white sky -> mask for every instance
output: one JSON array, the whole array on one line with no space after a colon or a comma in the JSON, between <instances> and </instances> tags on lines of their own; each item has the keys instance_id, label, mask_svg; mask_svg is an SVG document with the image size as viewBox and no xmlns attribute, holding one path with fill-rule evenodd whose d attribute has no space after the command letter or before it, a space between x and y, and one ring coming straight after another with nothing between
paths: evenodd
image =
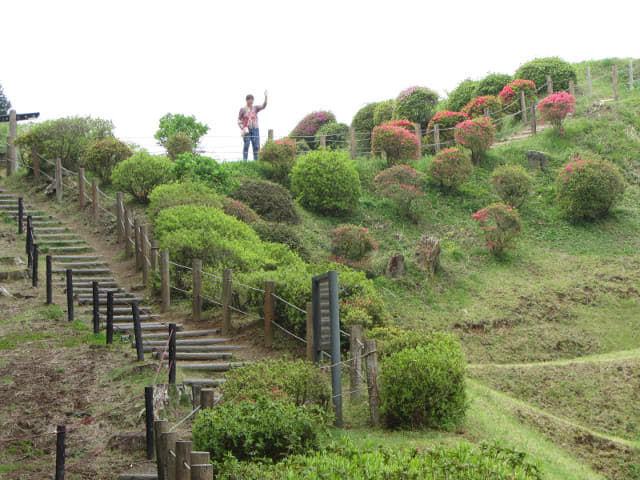
<instances>
[{"instance_id":1,"label":"white sky","mask_svg":"<svg viewBox=\"0 0 640 480\"><path fill-rule=\"evenodd\" d=\"M400 90L412 85L428 86L444 96L466 77L480 78L489 72L513 73L520 64L535 57L557 55L569 61L638 55L638 3L632 0L611 0L605 3L590 0L482 1L375 1L282 1L114 0L108 2L59 0L15 0L3 2L0 11L0 31L4 40L0 57L0 84L18 112L41 111L41 120L77 115L89 115L113 120L118 137L160 152L153 138L159 118L167 112L194 115L212 128L202 146L216 158L239 158L242 145L235 119L247 93L253 93L260 104L264 90L269 89L269 107L259 115L262 138L271 127L277 136L286 136L304 114L320 109L331 109L340 121L349 124L357 109L369 102L395 97Z\"/></svg>"}]
</instances>

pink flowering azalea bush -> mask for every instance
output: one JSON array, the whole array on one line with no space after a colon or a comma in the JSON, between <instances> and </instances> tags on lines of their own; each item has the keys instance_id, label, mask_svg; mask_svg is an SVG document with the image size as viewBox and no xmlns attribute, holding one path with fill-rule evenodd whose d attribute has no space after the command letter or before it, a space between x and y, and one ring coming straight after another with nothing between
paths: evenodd
<instances>
[{"instance_id":1,"label":"pink flowering azalea bush","mask_svg":"<svg viewBox=\"0 0 640 480\"><path fill-rule=\"evenodd\" d=\"M415 135L415 124L406 119L397 119L393 120L389 120L383 124L393 126L400 127L405 129L410 133L414 133Z\"/></svg>"},{"instance_id":2,"label":"pink flowering azalea bush","mask_svg":"<svg viewBox=\"0 0 640 480\"><path fill-rule=\"evenodd\" d=\"M521 110L520 97L520 92L524 91L527 104L536 95L536 86L534 82L530 80L520 79L515 79L503 88L499 95L506 113L514 113Z\"/></svg>"},{"instance_id":3,"label":"pink flowering azalea bush","mask_svg":"<svg viewBox=\"0 0 640 480\"><path fill-rule=\"evenodd\" d=\"M338 257L342 257L351 260L361 260L372 251L378 248L377 244L367 228L349 224L333 229L332 234L332 245L333 253Z\"/></svg>"},{"instance_id":4,"label":"pink flowering azalea bush","mask_svg":"<svg viewBox=\"0 0 640 480\"><path fill-rule=\"evenodd\" d=\"M486 96L479 96L472 100L462 109L462 113L466 114L470 118L477 118L485 115L485 109L489 108L489 112L492 118L498 117L502 108L502 103L497 96L488 95Z\"/></svg>"},{"instance_id":5,"label":"pink flowering azalea bush","mask_svg":"<svg viewBox=\"0 0 640 480\"><path fill-rule=\"evenodd\" d=\"M391 199L397 204L399 214L404 218L411 221L418 222L426 205L424 198L423 186L425 181L422 173L407 165L396 165L383 171L375 177L376 186L376 190L381 196Z\"/></svg>"},{"instance_id":6,"label":"pink flowering azalea bush","mask_svg":"<svg viewBox=\"0 0 640 480\"><path fill-rule=\"evenodd\" d=\"M419 123L422 128L426 127L433 114L438 102L438 94L425 87L413 86L401 91L395 101L393 115L393 119L406 119L413 123Z\"/></svg>"},{"instance_id":7,"label":"pink flowering azalea bush","mask_svg":"<svg viewBox=\"0 0 640 480\"><path fill-rule=\"evenodd\" d=\"M497 203L484 208L471 215L482 231L485 239L485 245L494 255L499 256L503 254L505 249L513 249L522 231L522 226L519 214L515 208L511 206Z\"/></svg>"},{"instance_id":8,"label":"pink flowering azalea bush","mask_svg":"<svg viewBox=\"0 0 640 480\"><path fill-rule=\"evenodd\" d=\"M511 165L509 166L502 166L495 169L490 178L490 182L493 189L503 201L508 205L518 208L522 206L528 197L533 185L532 179L528 172L520 165Z\"/></svg>"},{"instance_id":9,"label":"pink flowering azalea bush","mask_svg":"<svg viewBox=\"0 0 640 480\"><path fill-rule=\"evenodd\" d=\"M458 143L470 150L473 164L478 165L483 154L489 148L493 142L496 129L492 121L489 117L480 117L473 119L464 121L457 125L455 131L455 138Z\"/></svg>"},{"instance_id":10,"label":"pink flowering azalea bush","mask_svg":"<svg viewBox=\"0 0 640 480\"><path fill-rule=\"evenodd\" d=\"M603 159L584 159L580 157L576 157L561 170L556 183L556 190L559 207L563 214L571 220L579 220L584 219L591 220L606 216L614 205L621 200L625 187L625 181L617 167L612 163Z\"/></svg>"},{"instance_id":11,"label":"pink flowering azalea bush","mask_svg":"<svg viewBox=\"0 0 640 480\"><path fill-rule=\"evenodd\" d=\"M453 143L455 126L461 122L470 118L466 113L449 111L441 111L432 117L427 126L427 132L426 136L428 144L434 144L434 135L433 130L437 124L439 128L439 139L442 144Z\"/></svg>"},{"instance_id":12,"label":"pink flowering azalea bush","mask_svg":"<svg viewBox=\"0 0 640 480\"><path fill-rule=\"evenodd\" d=\"M428 167L428 172L429 177L438 182L443 189L450 191L454 190L468 179L473 171L473 166L469 157L465 152L457 148L448 148L437 153Z\"/></svg>"},{"instance_id":13,"label":"pink flowering azalea bush","mask_svg":"<svg viewBox=\"0 0 640 480\"><path fill-rule=\"evenodd\" d=\"M539 102L538 108L541 117L543 121L547 121L551 123L556 130L561 131L562 125L567 115L575 111L575 97L566 92L557 92L549 95Z\"/></svg>"},{"instance_id":14,"label":"pink flowering azalea bush","mask_svg":"<svg viewBox=\"0 0 640 480\"><path fill-rule=\"evenodd\" d=\"M417 136L401 126L394 125L388 122L373 129L372 138L372 152L386 152L388 164L397 164L404 160L413 160L417 159L417 147L420 141Z\"/></svg>"},{"instance_id":15,"label":"pink flowering azalea bush","mask_svg":"<svg viewBox=\"0 0 640 480\"><path fill-rule=\"evenodd\" d=\"M316 149L318 145L315 139L318 129L325 124L336 122L336 117L331 111L316 111L307 115L298 123L289 136L294 139L302 140L306 142L310 149Z\"/></svg>"},{"instance_id":16,"label":"pink flowering azalea bush","mask_svg":"<svg viewBox=\"0 0 640 480\"><path fill-rule=\"evenodd\" d=\"M259 152L259 162L260 168L263 173L268 179L284 185L288 185L288 178L296 159L296 143L292 140L286 138L274 141L269 139Z\"/></svg>"}]
</instances>

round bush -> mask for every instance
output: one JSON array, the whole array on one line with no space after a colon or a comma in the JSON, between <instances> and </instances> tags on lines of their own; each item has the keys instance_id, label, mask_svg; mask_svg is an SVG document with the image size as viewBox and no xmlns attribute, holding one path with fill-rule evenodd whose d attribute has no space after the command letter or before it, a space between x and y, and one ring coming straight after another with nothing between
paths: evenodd
<instances>
[{"instance_id":1,"label":"round bush","mask_svg":"<svg viewBox=\"0 0 640 480\"><path fill-rule=\"evenodd\" d=\"M576 82L577 78L575 68L569 63L557 57L547 57L545 58L537 58L522 65L516 72L515 77L532 81L538 86L544 85L547 80L547 75L551 75L554 91L568 90L570 81Z\"/></svg>"},{"instance_id":2,"label":"round bush","mask_svg":"<svg viewBox=\"0 0 640 480\"><path fill-rule=\"evenodd\" d=\"M350 126L354 129L358 141L358 153L366 152L370 151L370 135L375 125L374 120L374 113L378 102L370 103L361 108L355 115Z\"/></svg>"},{"instance_id":3,"label":"round bush","mask_svg":"<svg viewBox=\"0 0 640 480\"><path fill-rule=\"evenodd\" d=\"M391 428L413 428L426 427L450 429L464 418L468 405L465 387L465 361L459 341L452 334L443 333L433 336L428 344L406 349L391 355L382 363L380 382L381 411L386 427Z\"/></svg>"},{"instance_id":4,"label":"round bush","mask_svg":"<svg viewBox=\"0 0 640 480\"><path fill-rule=\"evenodd\" d=\"M259 161L260 169L267 178L271 180L284 185L288 185L290 172L296 160L296 143L289 139L281 139L274 141L269 139L260 150L259 155Z\"/></svg>"},{"instance_id":5,"label":"round bush","mask_svg":"<svg viewBox=\"0 0 640 480\"><path fill-rule=\"evenodd\" d=\"M459 112L463 107L477 95L478 82L470 79L466 79L459 84L453 91L449 93L446 103L446 106L448 110Z\"/></svg>"},{"instance_id":6,"label":"round bush","mask_svg":"<svg viewBox=\"0 0 640 480\"><path fill-rule=\"evenodd\" d=\"M113 171L111 178L114 187L123 192L129 193L139 200L146 202L149 195L156 186L170 182L174 179L173 166L173 162L165 157L151 155L146 151L136 152L136 153L127 159L117 164Z\"/></svg>"},{"instance_id":7,"label":"round bush","mask_svg":"<svg viewBox=\"0 0 640 480\"><path fill-rule=\"evenodd\" d=\"M494 204L478 211L472 216L483 232L485 239L485 245L495 256L501 256L505 249L511 249L515 248L515 244L520 236L522 229L520 217L516 209L512 206L501 204Z\"/></svg>"},{"instance_id":8,"label":"round bush","mask_svg":"<svg viewBox=\"0 0 640 480\"><path fill-rule=\"evenodd\" d=\"M344 258L348 260L360 260L373 250L377 248L377 244L367 228L354 225L345 225L332 230L332 246L333 252L336 256Z\"/></svg>"},{"instance_id":9,"label":"round bush","mask_svg":"<svg viewBox=\"0 0 640 480\"><path fill-rule=\"evenodd\" d=\"M501 115L502 104L499 98L495 96L479 96L472 100L462 109L462 113L466 114L471 118L475 118L485 116L485 109L489 109L490 116L493 118L500 117Z\"/></svg>"},{"instance_id":10,"label":"round bush","mask_svg":"<svg viewBox=\"0 0 640 480\"><path fill-rule=\"evenodd\" d=\"M354 164L346 152L319 151L310 153L300 158L292 170L292 191L302 206L316 212L328 214L344 214L354 209L358 202L361 190L359 176Z\"/></svg>"},{"instance_id":11,"label":"round bush","mask_svg":"<svg viewBox=\"0 0 640 480\"><path fill-rule=\"evenodd\" d=\"M335 115L329 111L317 111L311 113L306 116L298 123L289 136L293 139L305 141L310 149L315 149L319 146L315 141L315 135L320 127L328 123L335 123L336 121Z\"/></svg>"},{"instance_id":12,"label":"round bush","mask_svg":"<svg viewBox=\"0 0 640 480\"><path fill-rule=\"evenodd\" d=\"M168 136L165 147L168 155L171 160L176 160L177 156L184 153L193 153L194 147L193 141L187 134L183 133L175 133Z\"/></svg>"},{"instance_id":13,"label":"round bush","mask_svg":"<svg viewBox=\"0 0 640 480\"><path fill-rule=\"evenodd\" d=\"M258 179L244 179L232 194L232 198L240 201L246 204L265 220L277 222L297 223L299 219L292 197L287 189L278 184L264 180Z\"/></svg>"},{"instance_id":14,"label":"round bush","mask_svg":"<svg viewBox=\"0 0 640 480\"><path fill-rule=\"evenodd\" d=\"M556 130L561 130L563 122L568 114L575 111L575 97L565 92L558 92L547 96L539 103L538 108L542 119L551 123Z\"/></svg>"},{"instance_id":15,"label":"round bush","mask_svg":"<svg viewBox=\"0 0 640 480\"><path fill-rule=\"evenodd\" d=\"M187 181L188 182L176 182L165 184L155 187L149 196L149 205L146 211L152 219L155 219L161 210L175 206L193 204L218 208L222 208L222 203L223 197L205 184Z\"/></svg>"},{"instance_id":16,"label":"round bush","mask_svg":"<svg viewBox=\"0 0 640 480\"><path fill-rule=\"evenodd\" d=\"M441 111L432 117L427 127L427 142L430 144L434 143L434 135L433 130L436 124L439 126L439 137L441 144L453 143L454 137L454 128L461 122L470 118L466 113L450 111Z\"/></svg>"},{"instance_id":17,"label":"round bush","mask_svg":"<svg viewBox=\"0 0 640 480\"><path fill-rule=\"evenodd\" d=\"M406 130L410 133L415 134L416 128L415 124L405 119L396 119L394 120L390 120L384 123L383 125L393 126L398 127L404 128Z\"/></svg>"},{"instance_id":18,"label":"round bush","mask_svg":"<svg viewBox=\"0 0 640 480\"><path fill-rule=\"evenodd\" d=\"M218 163L215 159L189 152L178 155L173 166L173 170L176 178L203 182L218 191L225 192L229 192L235 184L232 172L228 165L222 163Z\"/></svg>"},{"instance_id":19,"label":"round bush","mask_svg":"<svg viewBox=\"0 0 640 480\"><path fill-rule=\"evenodd\" d=\"M528 172L521 166L504 166L496 168L491 176L490 182L494 190L502 200L508 205L519 208L523 205L530 193L533 184L532 179Z\"/></svg>"},{"instance_id":20,"label":"round bush","mask_svg":"<svg viewBox=\"0 0 640 480\"><path fill-rule=\"evenodd\" d=\"M519 112L521 109L521 104L520 100L522 91L524 91L526 105L529 105L529 102L534 99L536 92L536 84L530 80L517 78L505 86L500 92L499 96L503 105L503 111L509 113Z\"/></svg>"},{"instance_id":21,"label":"round bush","mask_svg":"<svg viewBox=\"0 0 640 480\"><path fill-rule=\"evenodd\" d=\"M383 171L375 177L377 192L382 196L392 200L398 205L398 212L401 217L416 223L420 220L425 206L424 197L424 193L421 188L424 183L424 175L411 167L404 165L396 165Z\"/></svg>"},{"instance_id":22,"label":"round bush","mask_svg":"<svg viewBox=\"0 0 640 480\"><path fill-rule=\"evenodd\" d=\"M625 182L617 167L611 162L600 159L583 159L578 157L564 167L557 178L557 197L560 209L566 217L572 220L586 219L590 220L606 216L622 197L625 189Z\"/></svg>"},{"instance_id":23,"label":"round bush","mask_svg":"<svg viewBox=\"0 0 640 480\"><path fill-rule=\"evenodd\" d=\"M385 100L387 101L378 102L374 110L374 117L373 115L374 123L374 127L381 125L391 120L393 116L393 113L395 101L393 100Z\"/></svg>"},{"instance_id":24,"label":"round bush","mask_svg":"<svg viewBox=\"0 0 640 480\"><path fill-rule=\"evenodd\" d=\"M416 187L421 187L425 184L424 174L414 168L404 164L403 164L393 166L382 171L375 177L376 185L381 186L390 183L404 184Z\"/></svg>"},{"instance_id":25,"label":"round bush","mask_svg":"<svg viewBox=\"0 0 640 480\"><path fill-rule=\"evenodd\" d=\"M497 96L504 87L507 84L513 79L509 74L491 73L477 83L476 96Z\"/></svg>"},{"instance_id":26,"label":"round bush","mask_svg":"<svg viewBox=\"0 0 640 480\"><path fill-rule=\"evenodd\" d=\"M490 147L494 140L495 128L493 123L489 117L480 117L473 119L464 121L457 125L455 131L455 138L457 142L470 150L474 165L478 165L482 156L486 150Z\"/></svg>"},{"instance_id":27,"label":"round bush","mask_svg":"<svg viewBox=\"0 0 640 480\"><path fill-rule=\"evenodd\" d=\"M473 170L473 166L469 157L465 152L457 148L450 148L438 152L434 157L428 168L428 175L434 180L438 182L443 189L448 190L454 190L460 185L467 181Z\"/></svg>"},{"instance_id":28,"label":"round bush","mask_svg":"<svg viewBox=\"0 0 640 480\"><path fill-rule=\"evenodd\" d=\"M251 225L262 241L267 242L285 245L298 254L305 259L308 255L305 249L297 228L288 224L283 223L259 221L251 224Z\"/></svg>"},{"instance_id":29,"label":"round bush","mask_svg":"<svg viewBox=\"0 0 640 480\"><path fill-rule=\"evenodd\" d=\"M226 197L223 197L222 202L224 213L234 217L248 224L252 224L261 220L260 216L253 210L245 204L237 200Z\"/></svg>"},{"instance_id":30,"label":"round bush","mask_svg":"<svg viewBox=\"0 0 640 480\"><path fill-rule=\"evenodd\" d=\"M328 123L319 128L316 135L316 142L320 145L320 136L324 134L326 138L326 147L330 150L344 150L349 148L349 126L341 123Z\"/></svg>"},{"instance_id":31,"label":"round bush","mask_svg":"<svg viewBox=\"0 0 640 480\"><path fill-rule=\"evenodd\" d=\"M372 136L372 152L385 152L387 156L387 160L390 165L397 164L407 160L417 160L417 147L420 141L416 135L410 132L405 128L387 123L374 128Z\"/></svg>"},{"instance_id":32,"label":"round bush","mask_svg":"<svg viewBox=\"0 0 640 480\"><path fill-rule=\"evenodd\" d=\"M433 115L438 102L438 94L425 87L413 86L402 91L396 98L393 113L393 118L398 119L406 119L414 123L419 123L424 129Z\"/></svg>"},{"instance_id":33,"label":"round bush","mask_svg":"<svg viewBox=\"0 0 640 480\"><path fill-rule=\"evenodd\" d=\"M111 175L114 167L119 163L130 157L132 153L131 149L124 143L113 137L108 137L103 139L94 141L88 146L84 153L84 166L90 171L95 173L103 183L107 184L111 182Z\"/></svg>"}]
</instances>

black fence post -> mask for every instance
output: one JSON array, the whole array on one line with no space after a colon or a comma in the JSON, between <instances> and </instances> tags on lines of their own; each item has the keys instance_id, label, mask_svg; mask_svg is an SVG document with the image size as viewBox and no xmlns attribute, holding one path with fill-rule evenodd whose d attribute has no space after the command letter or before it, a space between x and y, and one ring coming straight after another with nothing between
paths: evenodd
<instances>
[{"instance_id":1,"label":"black fence post","mask_svg":"<svg viewBox=\"0 0 640 480\"><path fill-rule=\"evenodd\" d=\"M24 231L23 221L24 211L23 198L19 196L18 201L18 234L22 234Z\"/></svg>"},{"instance_id":2,"label":"black fence post","mask_svg":"<svg viewBox=\"0 0 640 480\"><path fill-rule=\"evenodd\" d=\"M31 265L31 251L33 238L32 225L32 218L30 214L27 218L27 226L25 242L25 252L28 258L28 267L32 266Z\"/></svg>"},{"instance_id":3,"label":"black fence post","mask_svg":"<svg viewBox=\"0 0 640 480\"><path fill-rule=\"evenodd\" d=\"M68 317L68 321L73 322L74 320L74 307L73 292L73 288L72 269L66 269L66 289L67 301Z\"/></svg>"},{"instance_id":4,"label":"black fence post","mask_svg":"<svg viewBox=\"0 0 640 480\"><path fill-rule=\"evenodd\" d=\"M152 460L154 457L154 421L153 386L145 386L145 408L146 430L146 456L148 460Z\"/></svg>"},{"instance_id":5,"label":"black fence post","mask_svg":"<svg viewBox=\"0 0 640 480\"><path fill-rule=\"evenodd\" d=\"M47 254L46 259L46 304L49 305L53 304L52 299L52 256Z\"/></svg>"},{"instance_id":6,"label":"black fence post","mask_svg":"<svg viewBox=\"0 0 640 480\"><path fill-rule=\"evenodd\" d=\"M176 323L170 323L169 326L169 384L173 385L176 381Z\"/></svg>"},{"instance_id":7,"label":"black fence post","mask_svg":"<svg viewBox=\"0 0 640 480\"><path fill-rule=\"evenodd\" d=\"M114 292L110 290L107 293L107 310L106 333L106 344L113 344L113 317L114 313L113 309L114 297Z\"/></svg>"},{"instance_id":8,"label":"black fence post","mask_svg":"<svg viewBox=\"0 0 640 480\"><path fill-rule=\"evenodd\" d=\"M99 310L100 306L99 289L99 281L92 281L93 310L93 333L97 335L100 331L100 314Z\"/></svg>"},{"instance_id":9,"label":"black fence post","mask_svg":"<svg viewBox=\"0 0 640 480\"><path fill-rule=\"evenodd\" d=\"M137 360L139 362L144 362L144 353L140 320L138 303L135 301L131 303L132 309L132 313L133 319L135 340L136 344Z\"/></svg>"},{"instance_id":10,"label":"black fence post","mask_svg":"<svg viewBox=\"0 0 640 480\"><path fill-rule=\"evenodd\" d=\"M38 245L34 243L32 247L32 287L38 287L38 266L39 256Z\"/></svg>"},{"instance_id":11,"label":"black fence post","mask_svg":"<svg viewBox=\"0 0 640 480\"><path fill-rule=\"evenodd\" d=\"M66 429L66 425L58 425L56 432L56 459L55 480L64 480L65 470L65 449Z\"/></svg>"}]
</instances>

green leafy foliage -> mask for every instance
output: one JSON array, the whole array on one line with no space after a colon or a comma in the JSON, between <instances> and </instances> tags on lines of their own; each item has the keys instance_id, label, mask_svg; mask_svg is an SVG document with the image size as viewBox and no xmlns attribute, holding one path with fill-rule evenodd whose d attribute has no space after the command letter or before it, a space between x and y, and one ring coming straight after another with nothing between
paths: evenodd
<instances>
[{"instance_id":1,"label":"green leafy foliage","mask_svg":"<svg viewBox=\"0 0 640 480\"><path fill-rule=\"evenodd\" d=\"M332 150L344 150L349 148L349 126L342 123L327 123L319 128L316 134L316 141L319 145L321 135L325 135L327 149Z\"/></svg>"},{"instance_id":2,"label":"green leafy foliage","mask_svg":"<svg viewBox=\"0 0 640 480\"><path fill-rule=\"evenodd\" d=\"M493 204L478 211L472 216L482 231L485 239L485 245L491 253L498 257L503 255L505 249L513 249L522 232L522 224L517 210L513 207L509 205L499 204Z\"/></svg>"},{"instance_id":3,"label":"green leafy foliage","mask_svg":"<svg viewBox=\"0 0 640 480\"><path fill-rule=\"evenodd\" d=\"M569 63L557 57L547 57L545 58L537 58L526 63L519 67L515 74L515 78L525 79L533 81L537 86L541 86L545 84L547 80L547 75L550 75L553 83L554 91L558 91L562 90L567 91L571 80L575 83L577 79L575 68Z\"/></svg>"},{"instance_id":4,"label":"green leafy foliage","mask_svg":"<svg viewBox=\"0 0 640 480\"><path fill-rule=\"evenodd\" d=\"M176 206L189 204L222 208L223 204L223 197L205 184L197 182L185 181L187 182L176 182L160 185L154 188L149 197L149 205L147 208L147 212L153 220L164 209Z\"/></svg>"},{"instance_id":5,"label":"green leafy foliage","mask_svg":"<svg viewBox=\"0 0 640 480\"><path fill-rule=\"evenodd\" d=\"M178 155L173 166L173 171L176 178L183 180L199 181L206 184L215 190L226 193L231 191L236 184L230 168L225 163L219 163L213 158L192 153L185 153Z\"/></svg>"},{"instance_id":6,"label":"green leafy foliage","mask_svg":"<svg viewBox=\"0 0 640 480\"><path fill-rule=\"evenodd\" d=\"M265 220L277 222L297 223L299 219L293 200L288 190L279 184L259 179L244 179L232 194L233 198L246 204Z\"/></svg>"},{"instance_id":7,"label":"green leafy foliage","mask_svg":"<svg viewBox=\"0 0 640 480\"><path fill-rule=\"evenodd\" d=\"M259 152L259 162L260 168L266 178L286 186L289 184L289 175L296 160L296 143L289 139L281 139L274 141L269 139Z\"/></svg>"},{"instance_id":8,"label":"green leafy foliage","mask_svg":"<svg viewBox=\"0 0 640 480\"><path fill-rule=\"evenodd\" d=\"M3 90L3 88L1 84L0 85L0 115L7 115L9 111L11 108L11 103L6 96Z\"/></svg>"},{"instance_id":9,"label":"green leafy foliage","mask_svg":"<svg viewBox=\"0 0 640 480\"><path fill-rule=\"evenodd\" d=\"M354 164L347 152L323 151L309 152L299 159L291 172L292 190L297 199L303 207L320 213L341 215L353 210L357 203L360 196L360 180Z\"/></svg>"},{"instance_id":10,"label":"green leafy foliage","mask_svg":"<svg viewBox=\"0 0 640 480\"><path fill-rule=\"evenodd\" d=\"M419 123L424 129L433 115L438 101L438 94L425 87L414 86L406 89L401 92L396 99L393 112L393 119L406 119L414 123Z\"/></svg>"},{"instance_id":11,"label":"green leafy foliage","mask_svg":"<svg viewBox=\"0 0 640 480\"><path fill-rule=\"evenodd\" d=\"M439 131L439 137L441 144L447 145L454 142L454 129L459 123L470 118L468 114L464 112L450 111L446 110L436 113L431 119L427 127L427 133L426 140L428 144L433 144L435 141L435 134L433 131L436 125L438 125Z\"/></svg>"},{"instance_id":12,"label":"green leafy foliage","mask_svg":"<svg viewBox=\"0 0 640 480\"><path fill-rule=\"evenodd\" d=\"M382 196L391 199L397 204L399 215L403 218L416 223L421 219L425 208L427 204L424 199L424 193L422 189L424 182L424 175L415 169L407 165L396 165L382 171L375 177L376 191Z\"/></svg>"},{"instance_id":13,"label":"green leafy foliage","mask_svg":"<svg viewBox=\"0 0 640 480\"><path fill-rule=\"evenodd\" d=\"M360 260L373 250L377 248L377 244L367 228L355 225L343 225L332 230L332 244L333 252L336 256L345 258L348 260Z\"/></svg>"},{"instance_id":14,"label":"green leafy foliage","mask_svg":"<svg viewBox=\"0 0 640 480\"><path fill-rule=\"evenodd\" d=\"M291 250L297 253L303 258L307 258L307 253L305 249L300 235L297 228L289 224L283 223L258 221L251 225L263 242L278 243L288 246Z\"/></svg>"},{"instance_id":15,"label":"green leafy foliage","mask_svg":"<svg viewBox=\"0 0 640 480\"><path fill-rule=\"evenodd\" d=\"M519 208L524 204L531 191L533 184L532 178L526 170L521 165L512 165L510 166L502 166L495 169L491 176L490 181L493 189L506 204L514 207Z\"/></svg>"},{"instance_id":16,"label":"green leafy foliage","mask_svg":"<svg viewBox=\"0 0 640 480\"><path fill-rule=\"evenodd\" d=\"M187 134L183 133L174 133L169 135L166 141L165 147L168 155L171 160L176 160L179 154L189 153L193 153L194 148L194 144L191 138Z\"/></svg>"},{"instance_id":17,"label":"green leafy foliage","mask_svg":"<svg viewBox=\"0 0 640 480\"><path fill-rule=\"evenodd\" d=\"M463 151L457 148L448 148L437 153L433 158L428 168L428 175L440 185L444 190L451 191L456 189L462 184L467 181L473 170L473 165L468 155Z\"/></svg>"},{"instance_id":18,"label":"green leafy foliage","mask_svg":"<svg viewBox=\"0 0 640 480\"><path fill-rule=\"evenodd\" d=\"M492 73L477 82L477 88L475 94L477 96L497 96L504 87L506 85L513 79L509 74Z\"/></svg>"},{"instance_id":19,"label":"green leafy foliage","mask_svg":"<svg viewBox=\"0 0 640 480\"><path fill-rule=\"evenodd\" d=\"M470 79L464 79L454 90L449 93L446 104L448 110L459 112L463 107L477 95L478 82Z\"/></svg>"},{"instance_id":20,"label":"green leafy foliage","mask_svg":"<svg viewBox=\"0 0 640 480\"><path fill-rule=\"evenodd\" d=\"M387 160L390 165L406 162L408 160L417 160L417 150L420 140L414 133L409 132L406 127L396 125L390 121L374 128L372 136L372 151L377 152L385 152L387 156Z\"/></svg>"},{"instance_id":21,"label":"green leafy foliage","mask_svg":"<svg viewBox=\"0 0 640 480\"><path fill-rule=\"evenodd\" d=\"M414 428L418 427L451 428L463 419L468 405L465 388L465 361L459 341L452 334L442 333L431 338L429 343L412 348L407 348L386 358L382 364L380 380L381 411L387 428Z\"/></svg>"},{"instance_id":22,"label":"green leafy foliage","mask_svg":"<svg viewBox=\"0 0 640 480\"><path fill-rule=\"evenodd\" d=\"M455 131L455 138L458 143L471 151L471 157L474 165L479 165L481 159L485 151L490 147L493 142L496 130L492 120L488 117L479 117L474 119L464 121L457 125Z\"/></svg>"},{"instance_id":23,"label":"green leafy foliage","mask_svg":"<svg viewBox=\"0 0 640 480\"><path fill-rule=\"evenodd\" d=\"M319 147L315 140L315 136L320 128L324 125L330 123L335 123L336 121L335 115L329 111L316 111L307 115L298 123L289 136L292 139L305 141L311 151Z\"/></svg>"},{"instance_id":24,"label":"green leafy foliage","mask_svg":"<svg viewBox=\"0 0 640 480\"><path fill-rule=\"evenodd\" d=\"M134 155L116 165L112 174L112 182L115 188L119 189L120 191L129 193L139 200L146 202L150 194L155 187L171 182L175 178L173 172L173 164L167 157L155 156L143 151L134 153Z\"/></svg>"},{"instance_id":25,"label":"green leafy foliage","mask_svg":"<svg viewBox=\"0 0 640 480\"><path fill-rule=\"evenodd\" d=\"M120 162L128 158L132 155L131 149L124 143L113 137L108 137L101 140L96 140L89 144L85 151L83 165L90 171L95 173L100 178L102 182L107 184L111 182L111 175L114 167Z\"/></svg>"},{"instance_id":26,"label":"green leafy foliage","mask_svg":"<svg viewBox=\"0 0 640 480\"><path fill-rule=\"evenodd\" d=\"M610 211L622 197L626 186L623 178L617 167L607 160L576 157L561 170L556 183L558 204L563 214L570 220L578 220L582 219L591 220L608 215Z\"/></svg>"},{"instance_id":27,"label":"green leafy foliage","mask_svg":"<svg viewBox=\"0 0 640 480\"><path fill-rule=\"evenodd\" d=\"M167 147L168 140L172 135L183 134L189 137L193 146L197 146L201 137L209 131L209 127L205 124L198 122L194 116L188 116L181 114L176 114L168 113L159 120L159 128L154 136L160 145Z\"/></svg>"},{"instance_id":28,"label":"green leafy foliage","mask_svg":"<svg viewBox=\"0 0 640 480\"><path fill-rule=\"evenodd\" d=\"M111 121L88 117L68 117L55 120L50 120L35 124L30 130L16 139L15 144L22 149L30 156L36 152L51 161L60 158L64 167L76 171L88 145L95 141L113 136L113 125Z\"/></svg>"},{"instance_id":29,"label":"green leafy foliage","mask_svg":"<svg viewBox=\"0 0 640 480\"><path fill-rule=\"evenodd\" d=\"M496 96L480 96L473 99L462 109L462 113L466 114L471 118L477 118L485 115L485 109L489 109L489 113L492 118L500 117L502 106L501 100Z\"/></svg>"},{"instance_id":30,"label":"green leafy foliage","mask_svg":"<svg viewBox=\"0 0 640 480\"><path fill-rule=\"evenodd\" d=\"M260 216L255 211L245 204L237 200L226 197L223 197L222 202L224 213L234 217L243 222L248 224L252 224L261 220Z\"/></svg>"},{"instance_id":31,"label":"green leafy foliage","mask_svg":"<svg viewBox=\"0 0 640 480\"><path fill-rule=\"evenodd\" d=\"M367 153L370 149L370 141L369 139L372 131L375 125L374 120L374 114L377 104L378 103L369 103L360 109L355 115L350 126L354 129L357 139L361 140L358 144L358 153L363 151Z\"/></svg>"},{"instance_id":32,"label":"green leafy foliage","mask_svg":"<svg viewBox=\"0 0 640 480\"><path fill-rule=\"evenodd\" d=\"M393 118L393 114L395 103L393 99L376 103L374 110L373 119L374 127L381 125L389 121Z\"/></svg>"}]
</instances>

